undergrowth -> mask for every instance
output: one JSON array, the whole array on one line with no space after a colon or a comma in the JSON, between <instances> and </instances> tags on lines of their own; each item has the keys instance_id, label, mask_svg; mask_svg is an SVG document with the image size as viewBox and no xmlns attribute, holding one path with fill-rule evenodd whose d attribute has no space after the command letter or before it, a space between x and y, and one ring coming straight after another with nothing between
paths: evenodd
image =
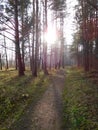
<instances>
[{"instance_id":1,"label":"undergrowth","mask_svg":"<svg viewBox=\"0 0 98 130\"><path fill-rule=\"evenodd\" d=\"M66 130L98 130L98 86L93 84L89 79L85 77L85 75L83 71L75 68L71 68L66 70L66 76L65 89L63 94L64 110L64 125Z\"/></svg>"},{"instance_id":2,"label":"undergrowth","mask_svg":"<svg viewBox=\"0 0 98 130\"><path fill-rule=\"evenodd\" d=\"M3 71L1 72L0 73L0 130L8 130L8 129L14 122L18 120L23 113L27 106L32 102L36 102L37 99L40 98L41 94L45 91L48 81L48 78L44 76L43 72L40 72L37 78L33 79L31 75L30 76L30 72L26 72L26 75L22 77L18 77L16 71L8 71L7 73Z\"/></svg>"}]
</instances>

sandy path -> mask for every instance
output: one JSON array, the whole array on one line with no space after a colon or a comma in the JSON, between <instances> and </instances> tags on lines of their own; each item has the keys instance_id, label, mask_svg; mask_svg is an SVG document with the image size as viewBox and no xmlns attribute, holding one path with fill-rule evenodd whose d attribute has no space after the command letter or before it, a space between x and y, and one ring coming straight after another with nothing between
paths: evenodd
<instances>
[{"instance_id":1,"label":"sandy path","mask_svg":"<svg viewBox=\"0 0 98 130\"><path fill-rule=\"evenodd\" d=\"M36 105L33 111L32 112L32 108L30 108L30 109L27 113L25 117L21 120L21 122L17 128L13 129L14 130L62 130L62 93L64 85L64 72L62 71L58 71L56 76L51 75L50 78L50 83L51 83L50 85L44 94L42 98Z\"/></svg>"}]
</instances>

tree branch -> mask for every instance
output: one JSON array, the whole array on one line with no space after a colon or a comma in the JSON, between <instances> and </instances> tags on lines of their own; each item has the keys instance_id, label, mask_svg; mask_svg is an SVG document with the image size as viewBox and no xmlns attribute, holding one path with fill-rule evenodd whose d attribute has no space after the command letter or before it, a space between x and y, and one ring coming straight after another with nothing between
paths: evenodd
<instances>
[{"instance_id":1,"label":"tree branch","mask_svg":"<svg viewBox=\"0 0 98 130\"><path fill-rule=\"evenodd\" d=\"M1 33L0 34L0 35L4 36L8 39L14 42L14 43L16 42L12 39L8 37Z\"/></svg>"},{"instance_id":2,"label":"tree branch","mask_svg":"<svg viewBox=\"0 0 98 130\"><path fill-rule=\"evenodd\" d=\"M16 52L16 51L3 45L0 45L0 46L9 50L12 51Z\"/></svg>"},{"instance_id":3,"label":"tree branch","mask_svg":"<svg viewBox=\"0 0 98 130\"><path fill-rule=\"evenodd\" d=\"M86 0L89 5L90 5L97 10L98 10L98 5L96 4L97 5L93 4L94 3L89 0Z\"/></svg>"}]
</instances>

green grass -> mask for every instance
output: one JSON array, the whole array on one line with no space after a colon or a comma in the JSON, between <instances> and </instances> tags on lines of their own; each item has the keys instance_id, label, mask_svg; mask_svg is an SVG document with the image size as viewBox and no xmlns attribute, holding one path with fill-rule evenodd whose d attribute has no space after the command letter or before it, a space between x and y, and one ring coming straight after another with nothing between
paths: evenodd
<instances>
[{"instance_id":1,"label":"green grass","mask_svg":"<svg viewBox=\"0 0 98 130\"><path fill-rule=\"evenodd\" d=\"M48 83L48 78L44 76L43 72L40 72L37 78L33 79L32 78L29 71L25 73L27 74L26 75L22 77L18 77L17 75L17 71L10 71L4 72L6 71L0 71L0 130L8 130L8 129L14 122L18 120L23 113L24 111L31 102L36 102L38 98L40 98L43 93L45 90Z\"/></svg>"},{"instance_id":2,"label":"green grass","mask_svg":"<svg viewBox=\"0 0 98 130\"><path fill-rule=\"evenodd\" d=\"M65 89L63 94L64 108L64 124L66 129L69 130L98 130L98 85L94 85L87 77L86 79L84 72L75 68L71 68L67 70L65 86Z\"/></svg>"}]
</instances>

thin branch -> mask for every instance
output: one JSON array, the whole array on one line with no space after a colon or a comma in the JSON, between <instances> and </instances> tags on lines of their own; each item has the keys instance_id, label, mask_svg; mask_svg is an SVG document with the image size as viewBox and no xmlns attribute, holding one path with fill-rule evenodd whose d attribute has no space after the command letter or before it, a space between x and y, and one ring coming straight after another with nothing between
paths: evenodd
<instances>
[{"instance_id":1,"label":"thin branch","mask_svg":"<svg viewBox=\"0 0 98 130\"><path fill-rule=\"evenodd\" d=\"M14 43L16 42L12 39L1 33L0 34L0 35L4 36L8 39L14 42Z\"/></svg>"},{"instance_id":2,"label":"thin branch","mask_svg":"<svg viewBox=\"0 0 98 130\"><path fill-rule=\"evenodd\" d=\"M16 51L3 45L0 45L2 47L12 51L16 52Z\"/></svg>"},{"instance_id":3,"label":"thin branch","mask_svg":"<svg viewBox=\"0 0 98 130\"><path fill-rule=\"evenodd\" d=\"M15 35L10 32L6 30L5 31L5 32L10 34L15 37Z\"/></svg>"},{"instance_id":4,"label":"thin branch","mask_svg":"<svg viewBox=\"0 0 98 130\"><path fill-rule=\"evenodd\" d=\"M14 27L15 29L15 27L14 23L10 20L9 21L12 25Z\"/></svg>"},{"instance_id":5,"label":"thin branch","mask_svg":"<svg viewBox=\"0 0 98 130\"><path fill-rule=\"evenodd\" d=\"M1 20L0 19L0 23L1 21L3 25L4 24L10 28L11 29L15 31L15 29L10 26L6 23Z\"/></svg>"},{"instance_id":6,"label":"thin branch","mask_svg":"<svg viewBox=\"0 0 98 130\"><path fill-rule=\"evenodd\" d=\"M97 5L93 4L94 3L89 0L86 0L89 5L90 5L97 10L98 10L98 5L96 4Z\"/></svg>"},{"instance_id":7,"label":"thin branch","mask_svg":"<svg viewBox=\"0 0 98 130\"><path fill-rule=\"evenodd\" d=\"M15 28L14 22L11 21L10 18L6 17L8 16L3 15L3 19L4 17L8 23L9 21L14 28Z\"/></svg>"}]
</instances>

